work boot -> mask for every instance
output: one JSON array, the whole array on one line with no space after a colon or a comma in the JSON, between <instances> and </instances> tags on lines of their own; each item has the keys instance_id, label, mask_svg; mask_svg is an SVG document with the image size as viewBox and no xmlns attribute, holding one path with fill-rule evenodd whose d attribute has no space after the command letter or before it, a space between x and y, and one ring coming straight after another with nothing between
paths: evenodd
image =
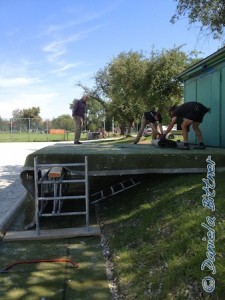
<instances>
[{"instance_id":1,"label":"work boot","mask_svg":"<svg viewBox=\"0 0 225 300\"><path fill-rule=\"evenodd\" d=\"M199 145L195 146L194 145L194 149L205 149L206 147L204 143L202 142L200 142Z\"/></svg>"},{"instance_id":2,"label":"work boot","mask_svg":"<svg viewBox=\"0 0 225 300\"><path fill-rule=\"evenodd\" d=\"M179 145L178 149L183 150L189 150L190 148L189 149L189 144L187 143L185 143L182 145L183 144Z\"/></svg>"}]
</instances>

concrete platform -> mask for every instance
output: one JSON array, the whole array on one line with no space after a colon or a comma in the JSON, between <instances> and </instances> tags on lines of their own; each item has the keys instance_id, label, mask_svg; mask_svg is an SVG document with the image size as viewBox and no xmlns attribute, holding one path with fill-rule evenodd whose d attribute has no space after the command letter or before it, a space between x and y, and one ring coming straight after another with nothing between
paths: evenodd
<instances>
[{"instance_id":1,"label":"concrete platform","mask_svg":"<svg viewBox=\"0 0 225 300\"><path fill-rule=\"evenodd\" d=\"M99 236L100 234L100 228L96 225L97 226L82 227L70 228L54 229L44 230L40 230L39 235L36 230L18 231L10 231L6 232L5 237L4 235L3 241L12 241L33 240L45 240L65 238L71 238L85 236L83 237L94 236Z\"/></svg>"},{"instance_id":2,"label":"concrete platform","mask_svg":"<svg viewBox=\"0 0 225 300\"><path fill-rule=\"evenodd\" d=\"M204 150L194 149L188 150L184 150L164 148L159 148L149 144L142 144L124 143L121 141L113 144L109 141L104 143L96 141L94 142L86 142L80 145L75 145L70 142L53 143L45 144L36 151L31 143L28 155L24 157L24 165L21 170L33 170L34 157L38 157L38 163L74 163L84 161L84 156L88 156L90 181L90 193L98 192L103 186L109 187L108 181L114 177L129 176L147 174L164 174L207 173L207 164L206 160L210 155L212 160L216 163L216 172L225 172L225 149L208 147ZM24 194L18 190L21 197L18 196L14 206L9 204L8 215L5 213L3 218L1 218L1 231L3 236L13 218L18 207L23 203ZM97 187L100 182L101 187ZM18 183L17 187L22 187Z\"/></svg>"},{"instance_id":3,"label":"concrete platform","mask_svg":"<svg viewBox=\"0 0 225 300\"><path fill-rule=\"evenodd\" d=\"M149 144L137 144L119 143L115 144L107 143L88 143L77 145L65 143L61 143L43 148L27 156L24 169L33 167L34 157L38 157L38 163L42 164L61 163L74 163L84 161L84 156L88 156L89 176L106 176L138 174L154 173L201 173L206 172L207 165L206 160L209 155L216 162L216 171L225 172L225 149L208 147L203 150L198 149L184 150L165 148L159 148Z\"/></svg>"}]
</instances>

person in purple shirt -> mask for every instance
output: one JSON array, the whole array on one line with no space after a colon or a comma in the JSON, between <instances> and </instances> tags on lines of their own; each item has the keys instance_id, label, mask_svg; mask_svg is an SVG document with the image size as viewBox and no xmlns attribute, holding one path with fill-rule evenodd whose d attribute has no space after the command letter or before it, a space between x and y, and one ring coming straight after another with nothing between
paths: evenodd
<instances>
[{"instance_id":1,"label":"person in purple shirt","mask_svg":"<svg viewBox=\"0 0 225 300\"><path fill-rule=\"evenodd\" d=\"M74 137L74 144L83 144L80 142L81 130L82 126L84 123L86 109L86 105L88 100L88 95L84 95L80 100L75 100L73 106L72 111L72 115L74 123L75 130Z\"/></svg>"}]
</instances>

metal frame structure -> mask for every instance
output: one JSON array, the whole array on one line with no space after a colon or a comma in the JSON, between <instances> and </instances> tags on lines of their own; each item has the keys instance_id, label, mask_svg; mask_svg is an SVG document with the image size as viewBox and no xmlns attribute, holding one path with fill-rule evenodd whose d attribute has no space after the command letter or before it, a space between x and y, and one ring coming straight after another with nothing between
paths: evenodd
<instances>
[{"instance_id":1,"label":"metal frame structure","mask_svg":"<svg viewBox=\"0 0 225 300\"><path fill-rule=\"evenodd\" d=\"M40 217L47 217L81 215L86 215L86 226L89 231L89 194L88 171L88 159L86 155L83 163L77 163L55 164L38 164L38 159L36 156L34 159L34 171L35 193L35 217L36 229L38 236L40 233ZM85 211L75 211L63 212L62 208L64 200L69 200L73 201L77 199L83 199L85 202ZM84 184L84 194L78 195L66 195L65 190L64 193L62 188L72 183L73 184ZM73 179L72 176L68 179L66 175L69 171L72 175L76 175L76 167L79 168L79 167L84 168L84 171L79 173L84 174L81 179ZM50 169L59 167L62 171L60 175L53 178L49 177L48 176ZM52 212L46 212L45 208L49 201L53 201L53 206ZM50 189L49 188L53 191L50 195L46 192Z\"/></svg>"},{"instance_id":2,"label":"metal frame structure","mask_svg":"<svg viewBox=\"0 0 225 300\"><path fill-rule=\"evenodd\" d=\"M108 190L102 190L91 195L91 199L93 199L94 200L90 203L92 204L96 204L100 201L115 195L133 187L141 183L140 181L138 182L135 181L135 179L131 178L128 179L123 181L118 183L118 184L111 186L110 187Z\"/></svg>"}]
</instances>

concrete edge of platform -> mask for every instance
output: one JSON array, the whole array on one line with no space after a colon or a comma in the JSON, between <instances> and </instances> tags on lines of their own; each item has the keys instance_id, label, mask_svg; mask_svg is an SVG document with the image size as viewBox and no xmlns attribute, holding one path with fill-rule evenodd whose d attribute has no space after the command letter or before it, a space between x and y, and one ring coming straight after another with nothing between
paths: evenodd
<instances>
[{"instance_id":1,"label":"concrete edge of platform","mask_svg":"<svg viewBox=\"0 0 225 300\"><path fill-rule=\"evenodd\" d=\"M88 227L86 227L62 228L58 229L54 229L40 230L39 233L35 230L13 231L7 231L3 239L3 241L14 241L35 240L44 240L57 239L61 239L79 237L100 236L101 232L99 226L97 225L92 225Z\"/></svg>"},{"instance_id":2,"label":"concrete edge of platform","mask_svg":"<svg viewBox=\"0 0 225 300\"><path fill-rule=\"evenodd\" d=\"M3 238L8 228L9 228L13 221L15 216L19 211L22 207L26 198L26 190L25 190L18 201L16 203L14 207L10 209L2 219L0 222L0 238Z\"/></svg>"}]
</instances>

